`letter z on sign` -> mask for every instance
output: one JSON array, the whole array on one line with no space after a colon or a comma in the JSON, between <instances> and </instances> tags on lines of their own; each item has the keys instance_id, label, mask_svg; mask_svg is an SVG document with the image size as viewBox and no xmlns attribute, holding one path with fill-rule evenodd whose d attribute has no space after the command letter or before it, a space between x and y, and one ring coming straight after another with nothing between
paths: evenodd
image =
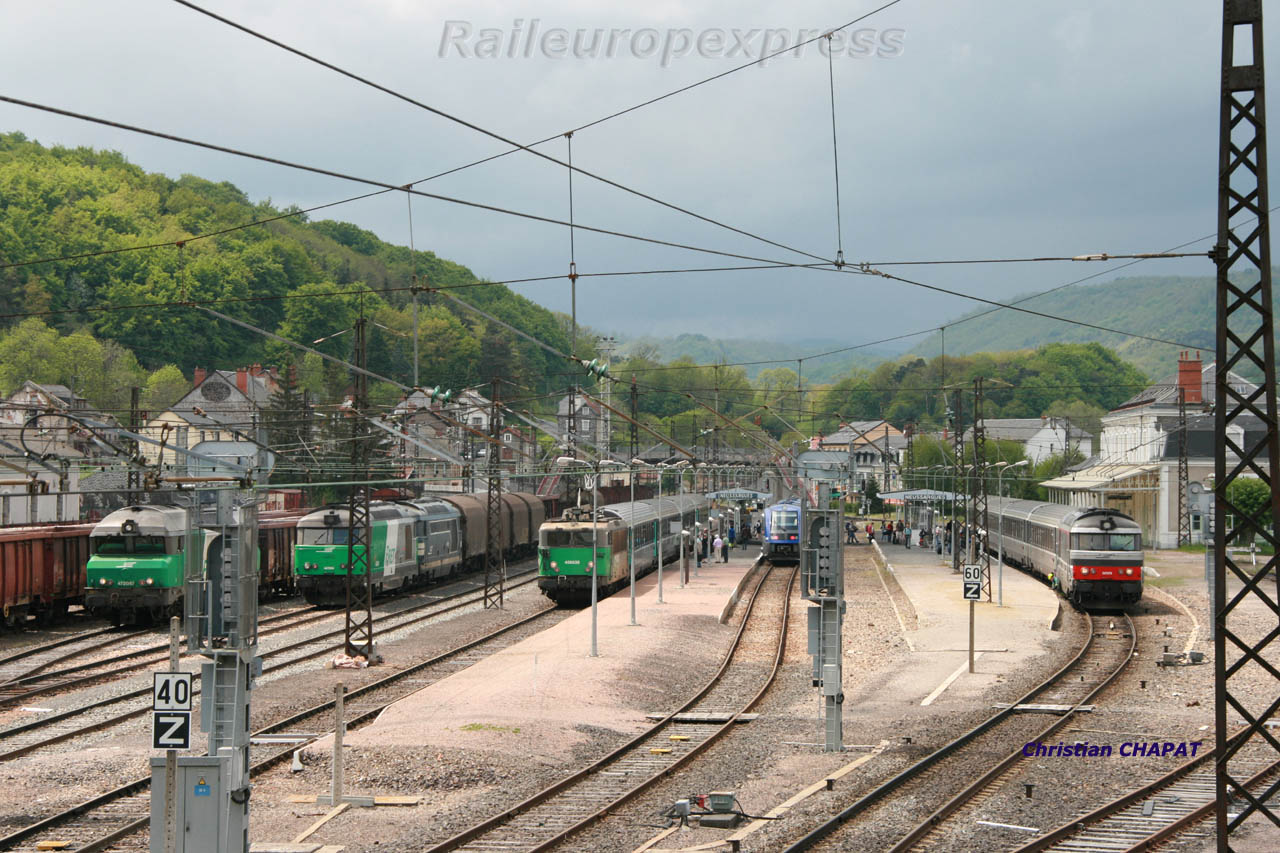
<instances>
[{"instance_id":1,"label":"letter z on sign","mask_svg":"<svg viewBox=\"0 0 1280 853\"><path fill-rule=\"evenodd\" d=\"M167 712L155 711L153 715L153 749L185 750L190 748L191 721L191 711L177 711Z\"/></svg>"}]
</instances>

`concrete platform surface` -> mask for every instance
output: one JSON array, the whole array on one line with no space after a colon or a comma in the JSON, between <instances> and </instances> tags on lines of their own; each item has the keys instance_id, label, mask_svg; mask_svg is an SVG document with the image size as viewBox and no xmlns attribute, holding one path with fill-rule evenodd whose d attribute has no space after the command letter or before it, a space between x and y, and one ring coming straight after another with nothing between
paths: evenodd
<instances>
[{"instance_id":1,"label":"concrete platform surface","mask_svg":"<svg viewBox=\"0 0 1280 853\"><path fill-rule=\"evenodd\" d=\"M711 676L735 631L720 621L722 612L759 553L756 549L734 551L728 563L706 563L682 590L675 570L664 571L664 604L658 604L656 572L637 581L637 626L630 626L630 603L627 587L598 603L598 657L589 657L591 616L589 607L388 707L374 723L348 735L347 744L372 747L437 745L455 748L502 749L536 758L552 750L566 754L573 745L588 739L589 726L630 733L647 726L646 712L674 710ZM315 751L331 751L331 742L315 744Z\"/></svg>"},{"instance_id":2,"label":"concrete platform surface","mask_svg":"<svg viewBox=\"0 0 1280 853\"><path fill-rule=\"evenodd\" d=\"M968 673L969 603L963 599L961 575L953 574L950 563L929 549L911 548L876 542L894 577L916 612L916 627L905 633L914 651L910 666L895 679L894 686L903 701L940 706L969 701L1000 680L1021 668L1028 660L1045 652L1054 633L1049 629L1058 612L1060 600L1050 589L1016 569L1005 566L1003 581L1003 607L996 605L999 566L993 564L992 603L984 599L975 603L975 673Z\"/></svg>"}]
</instances>

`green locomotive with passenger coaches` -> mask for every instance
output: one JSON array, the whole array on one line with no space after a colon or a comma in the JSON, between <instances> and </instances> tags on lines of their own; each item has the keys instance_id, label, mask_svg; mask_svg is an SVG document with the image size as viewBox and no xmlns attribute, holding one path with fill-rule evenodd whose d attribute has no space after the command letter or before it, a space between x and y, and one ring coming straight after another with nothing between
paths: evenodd
<instances>
[{"instance_id":1,"label":"green locomotive with passenger coaches","mask_svg":"<svg viewBox=\"0 0 1280 853\"><path fill-rule=\"evenodd\" d=\"M543 524L539 532L538 553L538 584L544 595L560 604L579 606L589 601L594 575L598 596L603 597L622 587L630 579L632 543L634 538L635 574L639 577L656 569L660 555L665 566L679 558L681 543L686 531L692 533L699 521L706 522L709 503L699 494L672 497L607 505L597 508L594 521L589 508L572 508L560 519Z\"/></svg>"}]
</instances>

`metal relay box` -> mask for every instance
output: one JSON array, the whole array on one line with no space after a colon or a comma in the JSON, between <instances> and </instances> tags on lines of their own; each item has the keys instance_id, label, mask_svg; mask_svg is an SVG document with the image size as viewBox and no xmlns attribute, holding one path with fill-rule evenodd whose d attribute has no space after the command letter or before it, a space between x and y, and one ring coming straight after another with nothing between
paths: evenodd
<instances>
[{"instance_id":1,"label":"metal relay box","mask_svg":"<svg viewBox=\"0 0 1280 853\"><path fill-rule=\"evenodd\" d=\"M176 853L201 853L229 849L248 850L247 808L226 809L224 802L229 795L224 786L226 759L206 756L179 756L177 774L178 795L175 800L177 815ZM150 824L150 850L154 853L163 853L165 838L165 758L154 756L151 760L152 774L152 790ZM230 814L230 819L224 827L223 820Z\"/></svg>"}]
</instances>

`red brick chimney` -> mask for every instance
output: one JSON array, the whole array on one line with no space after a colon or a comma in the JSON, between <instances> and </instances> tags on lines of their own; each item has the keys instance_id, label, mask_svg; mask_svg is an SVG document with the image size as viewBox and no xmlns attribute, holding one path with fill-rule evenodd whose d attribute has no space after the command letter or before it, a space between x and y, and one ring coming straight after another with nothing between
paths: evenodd
<instances>
[{"instance_id":1,"label":"red brick chimney","mask_svg":"<svg viewBox=\"0 0 1280 853\"><path fill-rule=\"evenodd\" d=\"M248 395L248 381L249 373L248 368L242 367L238 367L236 371L236 381L238 389L244 394Z\"/></svg>"},{"instance_id":2,"label":"red brick chimney","mask_svg":"<svg viewBox=\"0 0 1280 853\"><path fill-rule=\"evenodd\" d=\"M1179 388L1184 390L1186 404L1199 404L1203 403L1202 384L1202 364L1200 354L1197 350L1193 359L1188 351L1183 351L1179 353L1177 381Z\"/></svg>"},{"instance_id":3,"label":"red brick chimney","mask_svg":"<svg viewBox=\"0 0 1280 853\"><path fill-rule=\"evenodd\" d=\"M198 387L202 383L206 377L206 372L204 368L196 367L193 374L193 384Z\"/></svg>"}]
</instances>

